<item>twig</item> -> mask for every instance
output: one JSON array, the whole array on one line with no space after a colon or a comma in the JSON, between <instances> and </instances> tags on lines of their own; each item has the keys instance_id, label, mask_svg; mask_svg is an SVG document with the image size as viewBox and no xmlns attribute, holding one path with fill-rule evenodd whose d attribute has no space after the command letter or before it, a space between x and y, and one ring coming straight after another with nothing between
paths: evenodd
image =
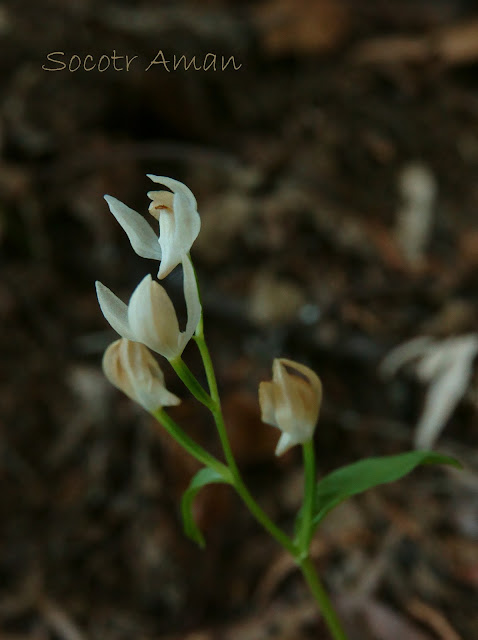
<instances>
[{"instance_id":1,"label":"twig","mask_svg":"<svg viewBox=\"0 0 478 640\"><path fill-rule=\"evenodd\" d=\"M407 610L418 620L426 624L443 640L462 640L461 636L459 636L442 614L425 603L417 599L412 599L406 606Z\"/></svg>"},{"instance_id":2,"label":"twig","mask_svg":"<svg viewBox=\"0 0 478 640\"><path fill-rule=\"evenodd\" d=\"M63 640L87 640L87 637L81 632L73 621L64 610L61 609L58 604L45 597L41 597L37 604L38 610L45 619L47 623L58 636Z\"/></svg>"}]
</instances>

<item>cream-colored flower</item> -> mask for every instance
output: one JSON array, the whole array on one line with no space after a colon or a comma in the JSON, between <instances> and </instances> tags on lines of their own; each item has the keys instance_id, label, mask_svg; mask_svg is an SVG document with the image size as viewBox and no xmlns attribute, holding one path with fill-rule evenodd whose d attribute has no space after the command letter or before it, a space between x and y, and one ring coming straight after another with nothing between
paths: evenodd
<instances>
[{"instance_id":1,"label":"cream-colored flower","mask_svg":"<svg viewBox=\"0 0 478 640\"><path fill-rule=\"evenodd\" d=\"M103 359L103 369L106 377L111 383L148 411L153 412L162 407L180 404L180 399L165 388L164 381L164 375L158 363L146 347L140 343L121 338L113 343L106 349Z\"/></svg>"},{"instance_id":2,"label":"cream-colored flower","mask_svg":"<svg viewBox=\"0 0 478 640\"><path fill-rule=\"evenodd\" d=\"M201 224L196 201L190 189L180 182L171 178L147 174L153 182L163 184L172 191L150 191L147 196L153 199L148 211L159 221L159 238L149 224L141 215L112 196L105 195L105 199L112 213L126 232L133 248L137 254L143 257L161 261L157 278L162 279L184 260L199 233Z\"/></svg>"},{"instance_id":3,"label":"cream-colored flower","mask_svg":"<svg viewBox=\"0 0 478 640\"><path fill-rule=\"evenodd\" d=\"M439 341L427 336L416 337L396 347L386 356L381 365L381 373L385 376L394 375L398 369L409 362L413 362L416 373L421 381L429 385L423 411L415 430L414 444L417 449L431 449L469 386L473 373L473 364L478 352L478 334L470 334L452 337Z\"/></svg>"},{"instance_id":4,"label":"cream-colored flower","mask_svg":"<svg viewBox=\"0 0 478 640\"><path fill-rule=\"evenodd\" d=\"M163 191L150 191L147 195L152 201L148 211L159 220L159 243L161 247L162 255L158 278L162 278L169 274L183 259L189 252L193 243L199 234L201 223L195 198L191 191L182 183L167 177L148 174L149 178L154 182L164 185L174 193Z\"/></svg>"},{"instance_id":5,"label":"cream-colored flower","mask_svg":"<svg viewBox=\"0 0 478 640\"><path fill-rule=\"evenodd\" d=\"M281 455L291 447L297 444L306 442L311 439L318 419L322 396L322 384L317 375L308 367L287 359L282 358L273 360L273 380L269 382L261 382L259 388L259 401L261 408L263 422L279 428L282 432L275 452L277 456Z\"/></svg>"},{"instance_id":6,"label":"cream-colored flower","mask_svg":"<svg viewBox=\"0 0 478 640\"><path fill-rule=\"evenodd\" d=\"M142 280L133 293L127 306L110 290L100 282L96 283L97 294L100 307L105 317L110 324L122 337L132 341L141 343L170 360L180 356L194 333L199 323L201 315L201 306L193 266L187 256L183 261L183 285L188 317L185 332L180 331L177 317L173 304L164 288L148 275Z\"/></svg>"}]
</instances>

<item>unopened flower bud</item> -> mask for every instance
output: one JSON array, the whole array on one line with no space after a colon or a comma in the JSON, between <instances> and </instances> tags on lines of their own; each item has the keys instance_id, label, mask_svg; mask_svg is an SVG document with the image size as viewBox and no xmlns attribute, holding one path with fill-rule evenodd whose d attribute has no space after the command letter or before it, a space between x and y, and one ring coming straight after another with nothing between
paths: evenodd
<instances>
[{"instance_id":1,"label":"unopened flower bud","mask_svg":"<svg viewBox=\"0 0 478 640\"><path fill-rule=\"evenodd\" d=\"M318 419L322 396L322 386L319 378L312 370L305 366L290 360L282 358L273 360L273 380L269 382L261 382L259 388L259 400L263 422L279 428L282 432L275 453L279 456L296 444L307 442L311 439Z\"/></svg>"},{"instance_id":2,"label":"unopened flower bud","mask_svg":"<svg viewBox=\"0 0 478 640\"><path fill-rule=\"evenodd\" d=\"M180 404L180 399L165 388L164 381L164 375L158 363L146 347L142 344L122 338L113 343L106 349L103 359L103 368L105 375L111 383L148 411L153 412L162 407Z\"/></svg>"}]
</instances>

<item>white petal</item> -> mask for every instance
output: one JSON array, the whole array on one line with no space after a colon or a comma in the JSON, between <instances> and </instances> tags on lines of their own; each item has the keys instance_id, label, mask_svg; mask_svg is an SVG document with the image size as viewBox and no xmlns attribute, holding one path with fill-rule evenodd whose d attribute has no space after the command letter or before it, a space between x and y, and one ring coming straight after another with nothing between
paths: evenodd
<instances>
[{"instance_id":1,"label":"white petal","mask_svg":"<svg viewBox=\"0 0 478 640\"><path fill-rule=\"evenodd\" d=\"M259 387L259 401L261 408L261 417L263 421L279 428L283 433L277 447L276 454L280 455L293 445L306 442L312 438L318 418L322 395L322 385L318 376L309 368L294 361L278 358L273 361L273 382L262 382Z\"/></svg>"},{"instance_id":2,"label":"white petal","mask_svg":"<svg viewBox=\"0 0 478 640\"><path fill-rule=\"evenodd\" d=\"M151 179L153 182L164 185L173 191L174 193L179 192L183 194L188 200L191 206L195 208L197 207L197 203L195 198L193 194L189 188L183 183L169 177L163 176L158 176L151 174L147 174L147 177Z\"/></svg>"},{"instance_id":3,"label":"white petal","mask_svg":"<svg viewBox=\"0 0 478 640\"><path fill-rule=\"evenodd\" d=\"M152 280L151 276L147 274L136 288L130 300L128 310L128 319L137 341L141 342L170 360L180 354L179 337L179 325L174 307L168 295L162 286Z\"/></svg>"},{"instance_id":4,"label":"white petal","mask_svg":"<svg viewBox=\"0 0 478 640\"><path fill-rule=\"evenodd\" d=\"M289 449L299 443L292 435L283 432L280 438L276 447L275 454L276 456L280 456L284 453Z\"/></svg>"},{"instance_id":5,"label":"white petal","mask_svg":"<svg viewBox=\"0 0 478 640\"><path fill-rule=\"evenodd\" d=\"M135 252L142 257L159 260L161 259L161 248L158 243L158 237L145 219L140 214L112 196L106 195L104 197L109 207L111 212L115 217L126 233Z\"/></svg>"},{"instance_id":6,"label":"white petal","mask_svg":"<svg viewBox=\"0 0 478 640\"><path fill-rule=\"evenodd\" d=\"M196 277L192 263L189 257L185 256L182 262L183 270L183 286L187 312L187 322L185 331L181 336L181 341L184 348L191 338L196 330L200 321L202 310Z\"/></svg>"},{"instance_id":7,"label":"white petal","mask_svg":"<svg viewBox=\"0 0 478 640\"><path fill-rule=\"evenodd\" d=\"M158 241L161 247L162 257L158 272L158 279L164 278L181 262L183 255L179 250L175 241L176 227L176 217L174 212L162 212L159 218L159 237Z\"/></svg>"},{"instance_id":8,"label":"white petal","mask_svg":"<svg viewBox=\"0 0 478 640\"><path fill-rule=\"evenodd\" d=\"M170 392L157 380L153 378L149 387L148 388L142 387L136 389L137 399L138 403L148 411L153 412L162 407L167 406L174 406L180 404L181 400L177 396Z\"/></svg>"},{"instance_id":9,"label":"white petal","mask_svg":"<svg viewBox=\"0 0 478 640\"><path fill-rule=\"evenodd\" d=\"M261 421L274 427L278 427L275 416L274 387L275 383L267 381L262 381L259 385L259 402L261 410Z\"/></svg>"},{"instance_id":10,"label":"white petal","mask_svg":"<svg viewBox=\"0 0 478 640\"><path fill-rule=\"evenodd\" d=\"M197 237L199 233L201 225L200 216L194 203L194 207L188 198L180 191L175 193L173 204L175 219L175 243L178 248L183 254L188 253L194 241Z\"/></svg>"},{"instance_id":11,"label":"white petal","mask_svg":"<svg viewBox=\"0 0 478 640\"><path fill-rule=\"evenodd\" d=\"M450 360L450 352L442 345L435 343L429 347L428 352L424 354L422 358L416 363L416 373L419 379L425 382L429 382L443 373L453 364L453 359Z\"/></svg>"},{"instance_id":12,"label":"white petal","mask_svg":"<svg viewBox=\"0 0 478 640\"><path fill-rule=\"evenodd\" d=\"M459 356L431 385L426 397L424 410L417 426L415 436L415 448L424 449L431 448L450 417L453 411L465 393L470 381L473 370L473 359L476 354L476 345L469 345L467 349L458 354Z\"/></svg>"},{"instance_id":13,"label":"white petal","mask_svg":"<svg viewBox=\"0 0 478 640\"><path fill-rule=\"evenodd\" d=\"M180 399L176 396L167 390L164 384L164 375L158 363L152 355L144 345L139 343L133 343L128 341L126 357L124 359L124 365L130 379L134 392L136 401L149 411L154 411L161 407L176 405L180 403Z\"/></svg>"},{"instance_id":14,"label":"white petal","mask_svg":"<svg viewBox=\"0 0 478 640\"><path fill-rule=\"evenodd\" d=\"M130 341L121 338L108 346L104 353L102 363L103 371L109 382L122 391L132 399L135 400L134 392L131 385L129 378L125 373L122 363L122 353L124 344Z\"/></svg>"},{"instance_id":15,"label":"white petal","mask_svg":"<svg viewBox=\"0 0 478 640\"><path fill-rule=\"evenodd\" d=\"M427 352L433 342L432 338L425 336L420 336L403 343L392 349L383 360L379 369L381 376L388 377L394 375L398 369L411 360L420 356Z\"/></svg>"},{"instance_id":16,"label":"white petal","mask_svg":"<svg viewBox=\"0 0 478 640\"><path fill-rule=\"evenodd\" d=\"M148 176L153 182L165 185L174 192L173 205L173 216L168 212L164 212L160 217L160 229L159 242L162 252L162 259L157 278L162 279L172 271L183 259L189 252L193 243L199 234L201 223L196 201L191 191L182 183L167 177L148 174ZM153 197L156 192L149 192L148 196Z\"/></svg>"},{"instance_id":17,"label":"white petal","mask_svg":"<svg viewBox=\"0 0 478 640\"><path fill-rule=\"evenodd\" d=\"M312 370L308 367L302 364L292 360L284 358L280 358L279 360L281 364L297 372L307 380L312 388L319 398L319 403L322 396L322 384L317 374Z\"/></svg>"},{"instance_id":18,"label":"white petal","mask_svg":"<svg viewBox=\"0 0 478 640\"><path fill-rule=\"evenodd\" d=\"M124 339L120 339L109 346L105 352L103 359L103 369L106 376L111 383L144 408L152 412L163 406L176 405L180 403L180 399L166 389L164 385L164 375L159 365L147 348L142 344Z\"/></svg>"},{"instance_id":19,"label":"white petal","mask_svg":"<svg viewBox=\"0 0 478 640\"><path fill-rule=\"evenodd\" d=\"M272 370L273 372L273 381L276 385L281 396L278 400L279 405L282 405L284 409L288 410L292 417L291 409L292 403L288 381L288 373L280 358L274 358ZM277 416L277 410L281 407L276 407L276 418Z\"/></svg>"},{"instance_id":20,"label":"white petal","mask_svg":"<svg viewBox=\"0 0 478 640\"><path fill-rule=\"evenodd\" d=\"M286 365L295 368L296 363L285 359L278 358L273 361L273 377L275 393L275 417L278 427L284 432L297 437L303 442L309 439L309 434L313 433L318 416L318 400L316 400L314 391L310 394L313 406L317 407L317 411L312 414L313 421L307 420L309 414L306 410L302 397L298 392L297 387L301 385L307 386L308 382L288 372Z\"/></svg>"},{"instance_id":21,"label":"white petal","mask_svg":"<svg viewBox=\"0 0 478 640\"><path fill-rule=\"evenodd\" d=\"M289 394L296 416L307 426L305 431L309 432L312 424L312 433L315 428L318 419L322 398L322 384L320 379L316 373L308 367L297 362L284 358L279 359L282 366L290 369L294 373L288 373L287 379L290 387Z\"/></svg>"},{"instance_id":22,"label":"white petal","mask_svg":"<svg viewBox=\"0 0 478 640\"><path fill-rule=\"evenodd\" d=\"M169 191L160 190L158 191L150 191L146 194L152 201L149 206L148 210L151 215L157 220L159 220L162 212L166 212L173 213L173 206L174 194Z\"/></svg>"},{"instance_id":23,"label":"white petal","mask_svg":"<svg viewBox=\"0 0 478 640\"><path fill-rule=\"evenodd\" d=\"M113 292L97 280L96 285L97 296L101 310L106 319L115 331L121 336L130 340L136 340L128 320L128 306L120 300Z\"/></svg>"}]
</instances>

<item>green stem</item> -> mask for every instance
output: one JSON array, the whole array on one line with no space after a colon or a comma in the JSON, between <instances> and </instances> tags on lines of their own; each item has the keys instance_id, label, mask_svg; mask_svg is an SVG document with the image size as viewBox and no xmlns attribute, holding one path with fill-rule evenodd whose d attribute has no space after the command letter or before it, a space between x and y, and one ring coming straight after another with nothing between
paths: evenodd
<instances>
[{"instance_id":1,"label":"green stem","mask_svg":"<svg viewBox=\"0 0 478 640\"><path fill-rule=\"evenodd\" d=\"M206 405L210 409L215 421L223 450L232 478L232 483L241 498L254 517L270 534L281 545L291 553L301 570L332 634L334 640L347 640L345 633L335 612L328 596L319 580L313 564L307 554L312 530L313 509L315 500L315 458L312 440L304 444L305 485L304 490L304 518L299 535L300 547L284 533L265 513L252 496L243 481L232 451L224 422L216 378L210 354L205 340L203 326L203 319L202 314L194 338L199 348L207 378L212 406Z\"/></svg>"},{"instance_id":2,"label":"green stem","mask_svg":"<svg viewBox=\"0 0 478 640\"><path fill-rule=\"evenodd\" d=\"M233 485L239 495L249 510L255 518L269 533L277 542L291 553L295 559L298 555L298 551L294 543L265 513L252 496L242 480L241 476L233 472Z\"/></svg>"},{"instance_id":3,"label":"green stem","mask_svg":"<svg viewBox=\"0 0 478 640\"><path fill-rule=\"evenodd\" d=\"M315 457L313 441L312 439L303 444L304 474L304 493L301 525L297 540L301 553L301 557L306 558L308 554L308 551L312 534L313 522L312 524L315 504L316 485L315 470Z\"/></svg>"},{"instance_id":4,"label":"green stem","mask_svg":"<svg viewBox=\"0 0 478 640\"><path fill-rule=\"evenodd\" d=\"M169 415L165 412L163 408L160 408L152 414L168 433L172 437L189 453L197 460L203 464L215 470L225 477L230 477L230 473L227 467L204 449L186 434Z\"/></svg>"},{"instance_id":5,"label":"green stem","mask_svg":"<svg viewBox=\"0 0 478 640\"><path fill-rule=\"evenodd\" d=\"M193 339L196 341L202 358L205 370L211 396L215 402L219 403L220 399L219 395L217 382L211 357L205 339L203 325L203 317L201 313L201 319Z\"/></svg>"},{"instance_id":6,"label":"green stem","mask_svg":"<svg viewBox=\"0 0 478 640\"><path fill-rule=\"evenodd\" d=\"M310 589L316 601L334 640L347 640L347 637L330 600L324 588L319 579L315 568L310 558L306 558L300 562L299 566Z\"/></svg>"},{"instance_id":7,"label":"green stem","mask_svg":"<svg viewBox=\"0 0 478 640\"><path fill-rule=\"evenodd\" d=\"M198 346L204 366L211 396L213 402L213 406L209 407L214 418L223 451L228 465L235 476L239 477L239 471L232 451L224 422L221 405L217 382L209 350L204 337L204 333L201 325L201 331L194 339Z\"/></svg>"},{"instance_id":8,"label":"green stem","mask_svg":"<svg viewBox=\"0 0 478 640\"><path fill-rule=\"evenodd\" d=\"M215 403L209 394L204 389L185 363L179 355L177 358L170 360L170 363L177 375L198 401L205 405L209 410L214 411Z\"/></svg>"},{"instance_id":9,"label":"green stem","mask_svg":"<svg viewBox=\"0 0 478 640\"><path fill-rule=\"evenodd\" d=\"M210 410L214 418L224 454L228 465L233 477L233 484L237 492L256 520L285 548L295 557L297 557L297 548L293 542L280 528L275 525L258 504L252 496L243 481L232 451L224 422L216 378L209 350L207 346L201 324L200 330L194 338L198 346L203 362L212 399L216 405Z\"/></svg>"}]
</instances>

